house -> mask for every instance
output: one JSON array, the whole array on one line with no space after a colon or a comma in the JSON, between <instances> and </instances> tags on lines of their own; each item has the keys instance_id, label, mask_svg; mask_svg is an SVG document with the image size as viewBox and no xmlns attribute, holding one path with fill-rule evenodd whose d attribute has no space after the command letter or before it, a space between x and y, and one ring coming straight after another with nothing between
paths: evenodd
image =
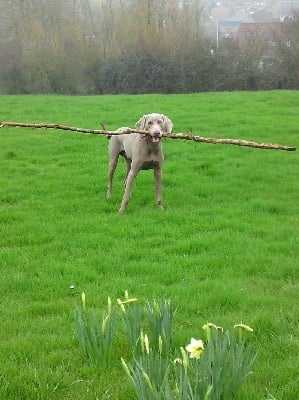
<instances>
[{"instance_id":1,"label":"house","mask_svg":"<svg viewBox=\"0 0 299 400\"><path fill-rule=\"evenodd\" d=\"M241 24L247 22L245 23L253 22L253 20L249 17L245 15L235 15L235 16L225 19L223 19L219 20L219 31L221 36L226 37L234 37L239 28Z\"/></svg>"},{"instance_id":2,"label":"house","mask_svg":"<svg viewBox=\"0 0 299 400\"><path fill-rule=\"evenodd\" d=\"M284 22L258 23L254 23L244 22L246 23L241 23L237 32L237 41L241 47L247 44L252 43L263 44L268 48L272 48L277 46L282 43L288 41L287 32Z\"/></svg>"},{"instance_id":3,"label":"house","mask_svg":"<svg viewBox=\"0 0 299 400\"><path fill-rule=\"evenodd\" d=\"M285 49L292 47L294 42L292 39L291 28L290 24L283 22L275 22L271 23L242 23L239 28L237 34L237 40L241 48L250 49L254 62L258 62L258 67L263 70L267 70L278 67L285 54L284 48Z\"/></svg>"}]
</instances>

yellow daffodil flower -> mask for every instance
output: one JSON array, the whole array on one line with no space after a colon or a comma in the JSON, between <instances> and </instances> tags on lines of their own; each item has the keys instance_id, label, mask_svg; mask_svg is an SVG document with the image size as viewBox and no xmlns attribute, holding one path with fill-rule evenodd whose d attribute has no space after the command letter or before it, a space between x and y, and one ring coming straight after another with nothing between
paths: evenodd
<instances>
[{"instance_id":1,"label":"yellow daffodil flower","mask_svg":"<svg viewBox=\"0 0 299 400\"><path fill-rule=\"evenodd\" d=\"M190 344L186 346L186 350L190 353L190 358L194 358L199 359L202 352L204 348L204 345L202 340L197 340L193 338L191 338L191 340Z\"/></svg>"}]
</instances>

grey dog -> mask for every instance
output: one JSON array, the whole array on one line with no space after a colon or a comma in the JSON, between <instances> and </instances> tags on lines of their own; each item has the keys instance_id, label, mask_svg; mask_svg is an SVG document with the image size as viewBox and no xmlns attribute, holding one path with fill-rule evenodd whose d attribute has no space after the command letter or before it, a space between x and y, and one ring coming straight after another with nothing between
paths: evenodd
<instances>
[{"instance_id":1,"label":"grey dog","mask_svg":"<svg viewBox=\"0 0 299 400\"><path fill-rule=\"evenodd\" d=\"M137 133L115 135L110 137L108 149L109 153L109 166L108 179L107 198L111 198L112 188L112 183L113 177L117 164L120 155L124 157L127 165L127 172L124 181L125 189L121 205L119 211L120 213L124 212L128 203L130 196L132 184L134 179L140 170L153 169L154 171L156 201L158 208L163 209L162 198L162 164L164 159L162 150L161 139L163 132L171 132L173 124L169 118L162 114L154 113L142 116L136 124L136 129L148 131L151 135L145 135ZM126 131L127 128L119 128L118 132Z\"/></svg>"}]
</instances>

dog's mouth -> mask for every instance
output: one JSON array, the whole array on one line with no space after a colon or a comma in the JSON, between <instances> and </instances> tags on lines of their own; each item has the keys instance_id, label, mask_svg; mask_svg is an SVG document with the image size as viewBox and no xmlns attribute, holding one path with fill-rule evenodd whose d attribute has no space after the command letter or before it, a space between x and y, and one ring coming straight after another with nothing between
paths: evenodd
<instances>
[{"instance_id":1,"label":"dog's mouth","mask_svg":"<svg viewBox=\"0 0 299 400\"><path fill-rule=\"evenodd\" d=\"M150 139L152 143L159 143L161 139L161 137L159 136L150 136Z\"/></svg>"}]
</instances>

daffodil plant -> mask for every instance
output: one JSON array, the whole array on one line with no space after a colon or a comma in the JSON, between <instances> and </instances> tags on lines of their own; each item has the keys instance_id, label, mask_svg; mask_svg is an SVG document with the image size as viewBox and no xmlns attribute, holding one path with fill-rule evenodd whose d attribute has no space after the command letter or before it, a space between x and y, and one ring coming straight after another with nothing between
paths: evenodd
<instances>
[{"instance_id":1,"label":"daffodil plant","mask_svg":"<svg viewBox=\"0 0 299 400\"><path fill-rule=\"evenodd\" d=\"M189 354L188 365L183 370L183 377L179 379L185 383L181 386L187 388L187 393L181 393L179 399L193 399L200 400L204 399L219 400L225 400L236 399L239 393L244 380L250 375L256 356L251 347L245 344L245 337L239 338L239 333L226 331L223 328L211 323L207 323L202 327L206 334L206 340L196 339L192 338L190 344L184 348ZM250 332L254 331L250 327L246 328L236 325L235 329Z\"/></svg>"},{"instance_id":2,"label":"daffodil plant","mask_svg":"<svg viewBox=\"0 0 299 400\"><path fill-rule=\"evenodd\" d=\"M138 400L227 400L238 399L243 382L251 373L256 356L251 346L246 343L247 335L252 334L253 329L249 326L242 323L236 324L231 331L226 331L221 327L209 322L203 325L202 330L204 337L191 338L189 344L181 347L178 355L172 343L172 327L173 311L169 300L148 302L143 307L136 298L130 298L127 290L123 300L119 299L113 307L109 297L107 309L101 319L96 311L87 309L85 293L82 293L82 309L75 309L75 329L78 341L85 355L94 362L110 362L113 340L115 335L117 316L121 318L124 336L126 337L130 356L128 360L121 358L122 365L130 381Z\"/></svg>"},{"instance_id":3,"label":"daffodil plant","mask_svg":"<svg viewBox=\"0 0 299 400\"><path fill-rule=\"evenodd\" d=\"M168 354L171 348L172 336L172 332L173 310L171 305L170 300L160 301L147 302L145 306L145 310L146 318L148 322L149 333L152 345L155 350L161 352L161 354L166 355Z\"/></svg>"},{"instance_id":4,"label":"daffodil plant","mask_svg":"<svg viewBox=\"0 0 299 400\"><path fill-rule=\"evenodd\" d=\"M129 378L136 395L136 398L142 400L148 399L149 400L168 400L167 394L170 393L169 384L169 377L170 361L168 357L162 354L163 342L160 336L160 346L158 351L152 349L148 336L142 332L141 333L140 340L141 354L137 356L134 353L132 362L128 363L121 357L121 361L125 371Z\"/></svg>"},{"instance_id":5,"label":"daffodil plant","mask_svg":"<svg viewBox=\"0 0 299 400\"><path fill-rule=\"evenodd\" d=\"M142 322L143 313L143 309L141 305L136 298L129 298L128 291L125 291L125 300L116 299L120 309L121 317L124 329L125 334L129 347L129 349L132 354L136 352L138 348L138 344L140 340L140 333L142 330L143 320Z\"/></svg>"},{"instance_id":6,"label":"daffodil plant","mask_svg":"<svg viewBox=\"0 0 299 400\"><path fill-rule=\"evenodd\" d=\"M87 310L86 305L86 297L84 291L82 294L82 309L76 308L74 312L75 328L76 335L80 346L85 356L92 361L97 363L102 362L107 365L110 360L113 340L114 338L117 316L116 309L112 306L110 297L108 297L107 311L101 317L98 311L94 309Z\"/></svg>"}]
</instances>

